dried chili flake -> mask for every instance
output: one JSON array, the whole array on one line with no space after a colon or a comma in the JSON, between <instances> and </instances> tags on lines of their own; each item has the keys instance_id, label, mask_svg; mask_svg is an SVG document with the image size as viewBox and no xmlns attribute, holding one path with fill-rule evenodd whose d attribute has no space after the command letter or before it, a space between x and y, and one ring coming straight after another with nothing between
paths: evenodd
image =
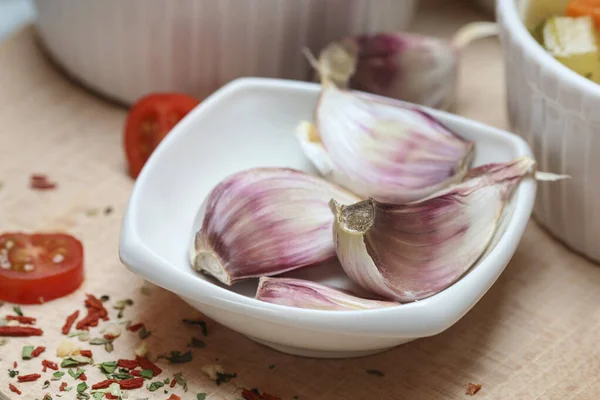
<instances>
[{"instance_id":1,"label":"dried chili flake","mask_svg":"<svg viewBox=\"0 0 600 400\"><path fill-rule=\"evenodd\" d=\"M177 382L175 378L174 377L171 381L169 386L172 388L176 385Z\"/></svg>"},{"instance_id":2,"label":"dried chili flake","mask_svg":"<svg viewBox=\"0 0 600 400\"><path fill-rule=\"evenodd\" d=\"M170 400L180 400L182 399L178 396L174 394L170 394L172 395L167 399Z\"/></svg>"},{"instance_id":3,"label":"dried chili flake","mask_svg":"<svg viewBox=\"0 0 600 400\"><path fill-rule=\"evenodd\" d=\"M42 362L41 363L44 368L44 373L46 368L49 368L56 371L57 369L58 371L58 365L54 362L46 360L42 360Z\"/></svg>"},{"instance_id":4,"label":"dried chili flake","mask_svg":"<svg viewBox=\"0 0 600 400\"><path fill-rule=\"evenodd\" d=\"M22 393L14 384L10 383L9 382L9 387L10 391L15 393L19 395Z\"/></svg>"},{"instance_id":5,"label":"dried chili flake","mask_svg":"<svg viewBox=\"0 0 600 400\"><path fill-rule=\"evenodd\" d=\"M87 375L86 377L85 373L81 373L83 374L79 375L79 379L82 381L87 381Z\"/></svg>"},{"instance_id":6,"label":"dried chili flake","mask_svg":"<svg viewBox=\"0 0 600 400\"><path fill-rule=\"evenodd\" d=\"M33 357L37 357L47 349L43 346L38 346L33 350L31 354Z\"/></svg>"},{"instance_id":7,"label":"dried chili flake","mask_svg":"<svg viewBox=\"0 0 600 400\"><path fill-rule=\"evenodd\" d=\"M467 389L466 394L472 396L476 394L481 388L482 386L481 384L477 384L469 383L467 387Z\"/></svg>"},{"instance_id":8,"label":"dried chili flake","mask_svg":"<svg viewBox=\"0 0 600 400\"><path fill-rule=\"evenodd\" d=\"M102 381L95 384L91 387L92 390L108 388L111 384L119 382L115 379L108 379L103 381Z\"/></svg>"},{"instance_id":9,"label":"dried chili flake","mask_svg":"<svg viewBox=\"0 0 600 400\"><path fill-rule=\"evenodd\" d=\"M134 369L138 367L140 364L138 360L131 360L123 359L119 359L117 363L119 367L124 368L130 369Z\"/></svg>"},{"instance_id":10,"label":"dried chili flake","mask_svg":"<svg viewBox=\"0 0 600 400\"><path fill-rule=\"evenodd\" d=\"M5 319L8 321L16 321L22 324L25 324L32 325L36 323L36 318L23 316L19 316L7 315Z\"/></svg>"},{"instance_id":11,"label":"dried chili flake","mask_svg":"<svg viewBox=\"0 0 600 400\"><path fill-rule=\"evenodd\" d=\"M154 372L154 376L158 376L161 372L162 374L162 369L144 357L136 356L136 360L139 364L139 366L143 369L150 369Z\"/></svg>"},{"instance_id":12,"label":"dried chili flake","mask_svg":"<svg viewBox=\"0 0 600 400\"><path fill-rule=\"evenodd\" d=\"M137 331L145 326L144 323L135 323L137 324L130 325L127 329L132 332L136 332Z\"/></svg>"},{"instance_id":13,"label":"dried chili flake","mask_svg":"<svg viewBox=\"0 0 600 400\"><path fill-rule=\"evenodd\" d=\"M30 187L33 189L43 190L54 189L58 186L56 183L49 180L47 176L43 174L32 174L30 177Z\"/></svg>"},{"instance_id":14,"label":"dried chili flake","mask_svg":"<svg viewBox=\"0 0 600 400\"><path fill-rule=\"evenodd\" d=\"M80 354L83 356L91 358L93 355L93 354L91 350L80 350Z\"/></svg>"},{"instance_id":15,"label":"dried chili flake","mask_svg":"<svg viewBox=\"0 0 600 400\"><path fill-rule=\"evenodd\" d=\"M65 391L65 389L67 386L68 385L67 382L62 382L59 388L60 391Z\"/></svg>"},{"instance_id":16,"label":"dried chili flake","mask_svg":"<svg viewBox=\"0 0 600 400\"><path fill-rule=\"evenodd\" d=\"M15 368L15 370L18 366L18 365L17 361L14 361L13 364L13 368Z\"/></svg>"},{"instance_id":17,"label":"dried chili flake","mask_svg":"<svg viewBox=\"0 0 600 400\"><path fill-rule=\"evenodd\" d=\"M13 326L0 326L0 337L21 337L36 336L40 336L44 333L41 329L33 327Z\"/></svg>"},{"instance_id":18,"label":"dried chili flake","mask_svg":"<svg viewBox=\"0 0 600 400\"><path fill-rule=\"evenodd\" d=\"M109 341L112 341L118 337L119 336L117 336L110 334L105 334L104 333L103 338Z\"/></svg>"},{"instance_id":19,"label":"dried chili flake","mask_svg":"<svg viewBox=\"0 0 600 400\"><path fill-rule=\"evenodd\" d=\"M119 383L120 388L125 390L141 388L142 387L144 383L144 379L140 377L141 378L134 378L122 380Z\"/></svg>"},{"instance_id":20,"label":"dried chili flake","mask_svg":"<svg viewBox=\"0 0 600 400\"><path fill-rule=\"evenodd\" d=\"M39 374L29 374L27 375L19 375L17 378L19 382L30 382L35 381L41 377L41 375Z\"/></svg>"},{"instance_id":21,"label":"dried chili flake","mask_svg":"<svg viewBox=\"0 0 600 400\"><path fill-rule=\"evenodd\" d=\"M243 389L241 395L242 393L242 397L246 400L260 400L260 395L252 391L247 389Z\"/></svg>"},{"instance_id":22,"label":"dried chili flake","mask_svg":"<svg viewBox=\"0 0 600 400\"><path fill-rule=\"evenodd\" d=\"M77 310L68 316L62 328L62 333L65 335L69 334L69 332L79 315L79 310Z\"/></svg>"},{"instance_id":23,"label":"dried chili flake","mask_svg":"<svg viewBox=\"0 0 600 400\"><path fill-rule=\"evenodd\" d=\"M107 392L106 394L105 392L105 396L107 399L114 400L118 400L119 398L120 397L110 394L112 393Z\"/></svg>"}]
</instances>

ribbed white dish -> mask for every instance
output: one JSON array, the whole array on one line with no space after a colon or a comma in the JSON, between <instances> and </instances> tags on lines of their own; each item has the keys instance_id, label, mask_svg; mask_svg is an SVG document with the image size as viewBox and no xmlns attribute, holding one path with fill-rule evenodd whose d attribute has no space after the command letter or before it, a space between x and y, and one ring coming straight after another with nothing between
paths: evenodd
<instances>
[{"instance_id":1,"label":"ribbed white dish","mask_svg":"<svg viewBox=\"0 0 600 400\"><path fill-rule=\"evenodd\" d=\"M304 45L317 52L330 41L347 34L400 30L406 28L413 15L415 0L126 0L51 0L36 0L39 17L37 25L42 40L54 59L73 76L91 88L121 102L130 104L146 93L154 91L180 91L204 98L225 83L242 76L278 77L303 80L309 77L308 66L300 51Z\"/></svg>"},{"instance_id":2,"label":"ribbed white dish","mask_svg":"<svg viewBox=\"0 0 600 400\"><path fill-rule=\"evenodd\" d=\"M526 3L519 0L503 0L498 2L497 12L505 54L509 117L512 128L527 141L534 152L540 168L545 171L572 175L572 179L550 184L540 182L534 213L536 219L554 235L575 250L595 260L600 262L600 247L597 242L600 235L600 187L597 175L600 170L600 157L594 153L597 149L600 153L600 86L568 69L543 50L527 31L520 16Z\"/></svg>"}]
</instances>

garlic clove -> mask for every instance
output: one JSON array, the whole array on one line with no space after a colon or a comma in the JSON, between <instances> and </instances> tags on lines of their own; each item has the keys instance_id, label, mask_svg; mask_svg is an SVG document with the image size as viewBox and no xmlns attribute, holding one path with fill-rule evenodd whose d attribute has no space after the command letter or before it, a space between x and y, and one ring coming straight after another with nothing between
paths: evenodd
<instances>
[{"instance_id":1,"label":"garlic clove","mask_svg":"<svg viewBox=\"0 0 600 400\"><path fill-rule=\"evenodd\" d=\"M524 176L535 173L535 161L529 158L520 158L508 163L487 165L471 170L464 182L445 189L419 201L402 205L388 204L367 200L345 207L332 200L331 205L335 217L334 236L338 258L347 275L361 287L385 298L403 302L422 299L435 294L451 285L470 269L486 249L494 234L505 204L512 190Z\"/></svg>"},{"instance_id":2,"label":"garlic clove","mask_svg":"<svg viewBox=\"0 0 600 400\"><path fill-rule=\"evenodd\" d=\"M308 54L309 60L323 80L328 80L341 88L350 88L435 108L448 109L454 101L457 83L457 72L460 50L475 40L497 34L498 30L497 24L489 22L474 22L464 26L449 40L403 32L370 34L351 37L329 44L319 55L318 61Z\"/></svg>"},{"instance_id":3,"label":"garlic clove","mask_svg":"<svg viewBox=\"0 0 600 400\"><path fill-rule=\"evenodd\" d=\"M299 126L296 135L305 154L326 178L350 190L364 198L370 197L382 202L405 203L422 198L453 183L460 181L468 169L474 154L474 144L460 137L426 113L415 107L395 101L354 94L327 84L323 89L316 109L314 125L303 123ZM314 136L318 132L318 141Z\"/></svg>"},{"instance_id":4,"label":"garlic clove","mask_svg":"<svg viewBox=\"0 0 600 400\"><path fill-rule=\"evenodd\" d=\"M357 196L321 178L298 171L284 168L257 168L240 172L230 176L217 185L208 196L199 215L202 219L200 229L195 235L191 250L191 260L195 269L213 276L227 285L246 278L274 275L302 267L314 265L335 257L331 228L333 220L328 204L331 197L343 203L350 204L360 200Z\"/></svg>"},{"instance_id":5,"label":"garlic clove","mask_svg":"<svg viewBox=\"0 0 600 400\"><path fill-rule=\"evenodd\" d=\"M282 305L300 308L324 310L336 310L340 311L349 310L362 310L398 306L398 302L383 301L366 299L355 296L336 289L310 281L300 279L282 278L275 278L261 277L255 298L266 302Z\"/></svg>"}]
</instances>

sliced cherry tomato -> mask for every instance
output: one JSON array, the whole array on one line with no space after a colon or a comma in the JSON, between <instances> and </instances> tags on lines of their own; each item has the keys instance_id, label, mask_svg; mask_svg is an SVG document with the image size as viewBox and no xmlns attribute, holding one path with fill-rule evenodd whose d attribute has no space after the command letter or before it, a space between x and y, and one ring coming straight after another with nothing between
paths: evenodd
<instances>
[{"instance_id":1,"label":"sliced cherry tomato","mask_svg":"<svg viewBox=\"0 0 600 400\"><path fill-rule=\"evenodd\" d=\"M180 120L195 107L199 104L198 100L185 94L169 93L157 93L145 96L136 103L129 112L125 128L125 150L129 166L129 174L135 179L151 154L161 141Z\"/></svg>"},{"instance_id":2,"label":"sliced cherry tomato","mask_svg":"<svg viewBox=\"0 0 600 400\"><path fill-rule=\"evenodd\" d=\"M0 236L0 300L20 304L37 304L64 296L76 290L82 283L84 278L83 263L83 248L81 242L70 235L59 233L37 234L30 235L23 233L5 233Z\"/></svg>"}]
</instances>

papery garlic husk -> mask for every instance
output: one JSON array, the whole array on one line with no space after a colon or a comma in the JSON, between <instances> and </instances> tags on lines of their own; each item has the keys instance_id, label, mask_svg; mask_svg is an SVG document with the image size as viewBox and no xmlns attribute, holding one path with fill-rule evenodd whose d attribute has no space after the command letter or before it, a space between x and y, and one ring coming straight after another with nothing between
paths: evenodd
<instances>
[{"instance_id":1,"label":"papery garlic husk","mask_svg":"<svg viewBox=\"0 0 600 400\"><path fill-rule=\"evenodd\" d=\"M404 302L422 299L438 293L458 280L478 259L486 249L496 230L499 219L512 190L523 177L534 172L536 162L529 158L520 158L508 163L487 165L470 170L465 181L436 193L425 199L404 205L385 204L372 200L367 200L345 207L332 200L331 205L335 215L334 234L338 258L347 275L361 287L384 298Z\"/></svg>"},{"instance_id":2,"label":"papery garlic husk","mask_svg":"<svg viewBox=\"0 0 600 400\"><path fill-rule=\"evenodd\" d=\"M333 220L328 203L331 197L342 203L350 204L360 200L357 196L321 178L297 170L282 168L257 168L240 172L226 178L212 190L200 211L201 227L195 234L191 249L191 262L195 269L213 276L229 286L237 281L248 278L273 275L322 262L335 257L331 228Z\"/></svg>"},{"instance_id":3,"label":"papery garlic husk","mask_svg":"<svg viewBox=\"0 0 600 400\"><path fill-rule=\"evenodd\" d=\"M379 95L398 99L434 108L447 109L452 105L455 98L460 51L474 40L497 34L498 30L496 23L486 22L474 22L463 26L450 40L403 32L369 34L345 38L339 41L330 43L319 55L318 61L311 58L312 63L323 79L328 79L341 88L347 87Z\"/></svg>"},{"instance_id":4,"label":"papery garlic husk","mask_svg":"<svg viewBox=\"0 0 600 400\"><path fill-rule=\"evenodd\" d=\"M272 278L264 277L259 280L259 284L256 295L256 299L267 302L282 305L300 308L310 309L343 311L372 309L390 307L399 305L399 303L395 302L366 299L358 297L349 293L307 280L287 278Z\"/></svg>"},{"instance_id":5,"label":"papery garlic husk","mask_svg":"<svg viewBox=\"0 0 600 400\"><path fill-rule=\"evenodd\" d=\"M417 107L392 100L361 95L329 85L325 85L318 102L314 123L304 122L299 125L296 135L305 154L324 177L348 189L364 198L373 198L379 201L393 203L405 203L423 198L453 183L460 181L468 169L474 155L474 143L461 138L434 118Z\"/></svg>"}]
</instances>

